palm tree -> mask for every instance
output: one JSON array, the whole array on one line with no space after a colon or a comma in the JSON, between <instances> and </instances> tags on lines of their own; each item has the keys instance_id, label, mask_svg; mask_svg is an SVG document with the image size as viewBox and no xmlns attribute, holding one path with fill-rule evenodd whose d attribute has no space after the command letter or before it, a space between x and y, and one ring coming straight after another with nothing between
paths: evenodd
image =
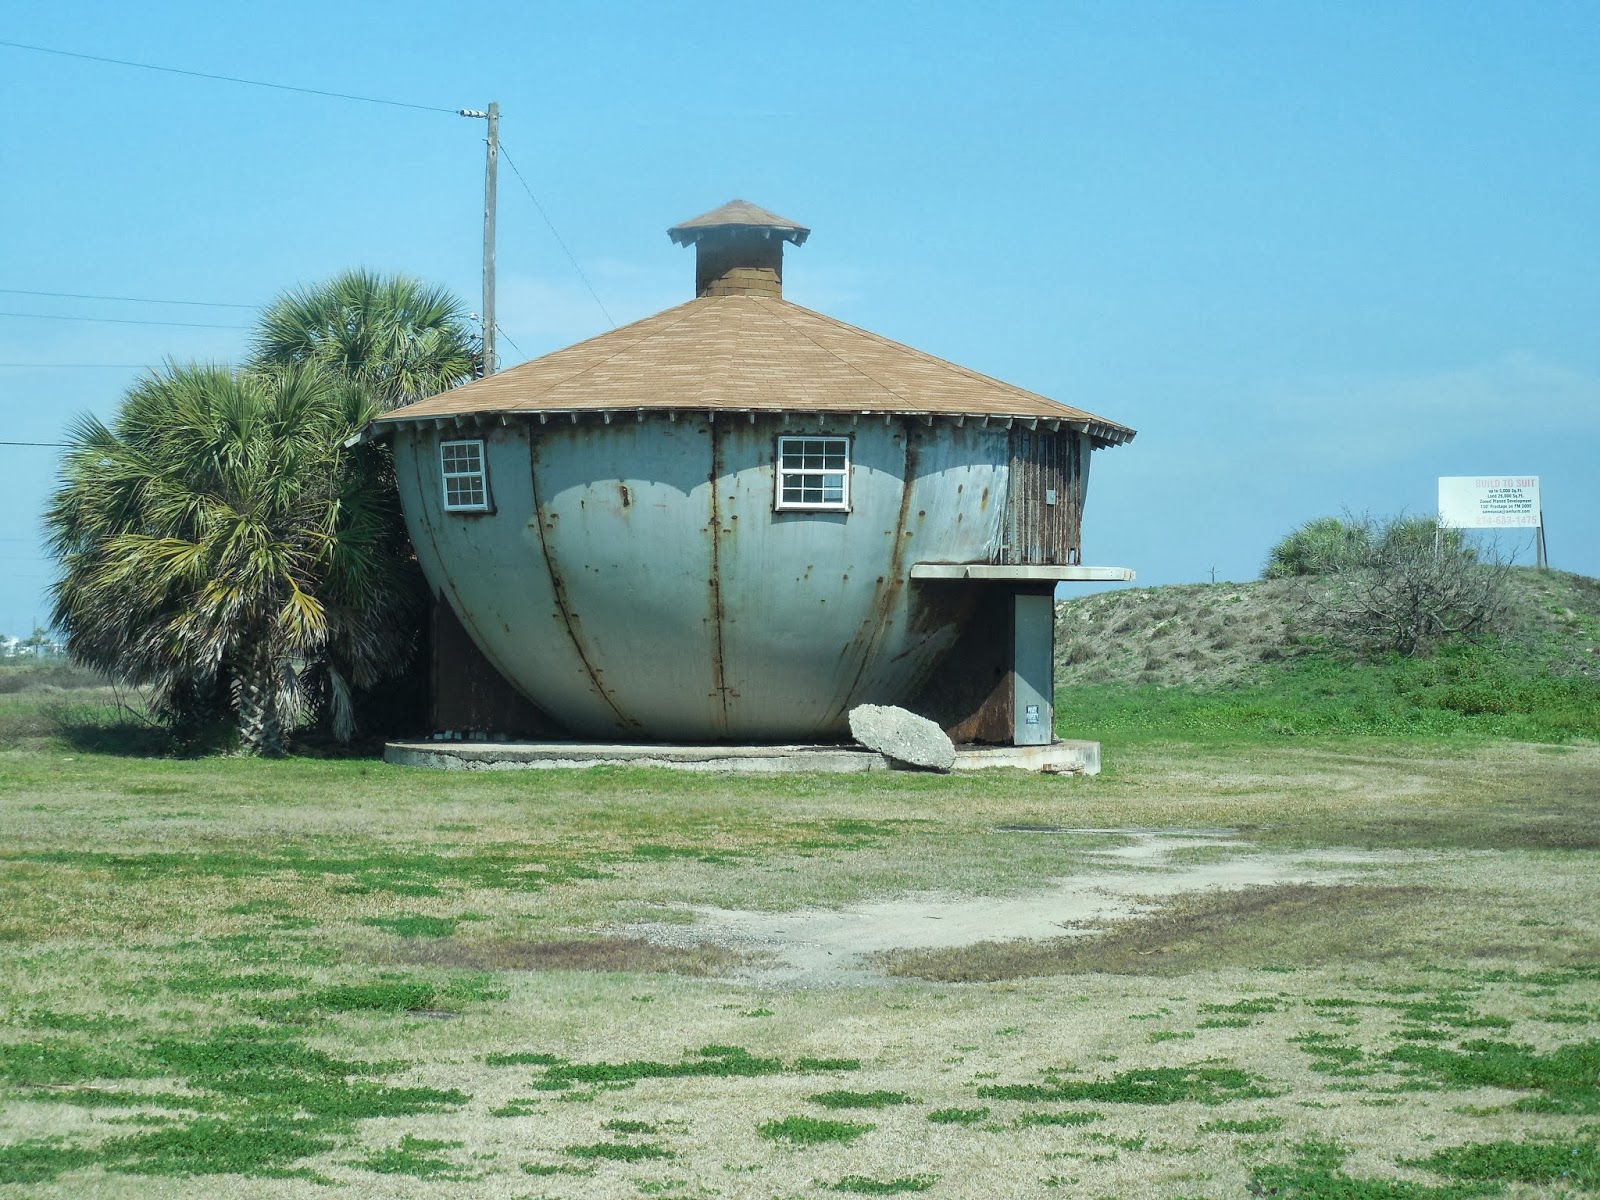
<instances>
[{"instance_id":1,"label":"palm tree","mask_svg":"<svg viewBox=\"0 0 1600 1200\"><path fill-rule=\"evenodd\" d=\"M86 416L74 426L45 524L63 576L54 589L54 621L66 632L69 651L88 664L152 688L156 709L175 722L215 708L222 696L237 717L242 748L251 753L280 753L284 735L320 691L337 731L349 736L351 686L368 687L406 661L416 629L420 600L393 489L370 486L376 470L344 443L379 411L363 390L315 365L240 372L221 367L170 364L131 387L111 425Z\"/></svg>"},{"instance_id":2,"label":"palm tree","mask_svg":"<svg viewBox=\"0 0 1600 1200\"><path fill-rule=\"evenodd\" d=\"M363 270L350 270L322 284L285 293L264 312L252 350L256 365L316 364L362 387L379 413L447 390L477 376L481 360L481 340L473 334L470 319L459 302L447 291L404 275L382 276Z\"/></svg>"},{"instance_id":3,"label":"palm tree","mask_svg":"<svg viewBox=\"0 0 1600 1200\"><path fill-rule=\"evenodd\" d=\"M375 415L463 384L481 373L482 344L462 303L446 290L402 274L383 275L355 268L324 282L284 293L263 312L252 346L252 363L259 369L314 364L354 385L364 393ZM423 590L421 575L402 526L389 446L381 443L367 445L345 465L357 488L388 499L394 525L392 535L417 590ZM364 692L353 698L366 724L396 719L393 696L419 690L420 678L415 671L379 696ZM425 642L426 611L416 609L413 642Z\"/></svg>"}]
</instances>

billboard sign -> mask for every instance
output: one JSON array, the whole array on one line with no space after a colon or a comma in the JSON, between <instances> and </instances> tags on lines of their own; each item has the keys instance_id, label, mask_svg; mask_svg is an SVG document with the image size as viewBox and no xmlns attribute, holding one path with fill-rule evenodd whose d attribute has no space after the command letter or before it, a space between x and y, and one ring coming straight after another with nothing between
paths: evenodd
<instances>
[{"instance_id":1,"label":"billboard sign","mask_svg":"<svg viewBox=\"0 0 1600 1200\"><path fill-rule=\"evenodd\" d=\"M1539 528L1542 524L1538 476L1496 477L1464 477L1440 477L1438 481L1438 512L1440 525L1457 528Z\"/></svg>"}]
</instances>

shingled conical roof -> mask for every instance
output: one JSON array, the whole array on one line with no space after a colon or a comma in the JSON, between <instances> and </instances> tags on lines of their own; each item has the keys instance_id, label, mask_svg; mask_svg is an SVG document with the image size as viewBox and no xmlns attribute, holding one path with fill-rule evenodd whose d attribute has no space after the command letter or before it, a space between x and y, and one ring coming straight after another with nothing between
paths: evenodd
<instances>
[{"instance_id":1,"label":"shingled conical roof","mask_svg":"<svg viewBox=\"0 0 1600 1200\"><path fill-rule=\"evenodd\" d=\"M1130 428L970 370L791 303L774 294L740 291L702 296L629 325L393 411L374 421L374 433L404 422L480 415L673 411L806 412L1035 419L1071 423L1086 431L1097 446L1119 445L1134 438ZM672 236L684 245L697 240L688 231L763 226L798 245L810 230L740 200L673 228Z\"/></svg>"},{"instance_id":2,"label":"shingled conical roof","mask_svg":"<svg viewBox=\"0 0 1600 1200\"><path fill-rule=\"evenodd\" d=\"M687 245L699 240L712 230L735 229L761 229L770 230L798 246L804 243L810 232L808 228L741 199L735 199L715 209L670 228L667 233L676 244Z\"/></svg>"}]
</instances>

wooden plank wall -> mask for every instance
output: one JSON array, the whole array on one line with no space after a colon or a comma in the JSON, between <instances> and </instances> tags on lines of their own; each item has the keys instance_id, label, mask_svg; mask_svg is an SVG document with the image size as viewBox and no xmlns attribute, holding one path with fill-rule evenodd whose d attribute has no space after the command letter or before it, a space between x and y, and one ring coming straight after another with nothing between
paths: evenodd
<instances>
[{"instance_id":1,"label":"wooden plank wall","mask_svg":"<svg viewBox=\"0 0 1600 1200\"><path fill-rule=\"evenodd\" d=\"M1002 549L1000 562L1012 565L1078 564L1080 560L1083 489L1080 474L1079 433L1070 431L1052 432L1042 429L1028 429L1018 426L1011 431L1006 545Z\"/></svg>"}]
</instances>

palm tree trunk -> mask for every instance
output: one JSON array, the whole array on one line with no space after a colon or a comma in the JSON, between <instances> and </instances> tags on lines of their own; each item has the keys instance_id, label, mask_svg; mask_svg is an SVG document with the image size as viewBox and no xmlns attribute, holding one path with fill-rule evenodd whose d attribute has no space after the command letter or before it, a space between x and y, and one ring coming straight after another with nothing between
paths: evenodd
<instances>
[{"instance_id":1,"label":"palm tree trunk","mask_svg":"<svg viewBox=\"0 0 1600 1200\"><path fill-rule=\"evenodd\" d=\"M276 691L276 675L268 653L256 653L234 679L235 702L238 715L240 752L253 756L277 757L284 753L283 732L279 719Z\"/></svg>"}]
</instances>

